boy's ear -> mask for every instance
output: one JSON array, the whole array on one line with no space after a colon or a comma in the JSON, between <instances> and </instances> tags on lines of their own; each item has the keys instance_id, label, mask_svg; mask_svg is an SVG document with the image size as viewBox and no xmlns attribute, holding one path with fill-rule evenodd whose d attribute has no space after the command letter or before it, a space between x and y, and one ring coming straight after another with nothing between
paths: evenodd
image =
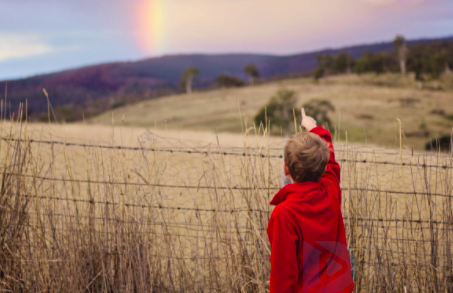
<instances>
[{"instance_id":1,"label":"boy's ear","mask_svg":"<svg viewBox=\"0 0 453 293\"><path fill-rule=\"evenodd\" d=\"M285 161L283 164L283 165L285 176L286 176L290 175L289 170L288 166L287 168Z\"/></svg>"}]
</instances>

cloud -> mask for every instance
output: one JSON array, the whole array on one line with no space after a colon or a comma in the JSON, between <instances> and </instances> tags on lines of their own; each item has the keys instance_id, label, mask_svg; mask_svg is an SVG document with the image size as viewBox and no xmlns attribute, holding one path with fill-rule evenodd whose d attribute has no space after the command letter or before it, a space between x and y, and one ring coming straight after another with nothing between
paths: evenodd
<instances>
[{"instance_id":1,"label":"cloud","mask_svg":"<svg viewBox=\"0 0 453 293\"><path fill-rule=\"evenodd\" d=\"M25 58L40 55L47 54L52 52L57 49L47 43L43 40L38 35L30 34L22 34L0 33L0 61L1 61L19 58Z\"/></svg>"}]
</instances>

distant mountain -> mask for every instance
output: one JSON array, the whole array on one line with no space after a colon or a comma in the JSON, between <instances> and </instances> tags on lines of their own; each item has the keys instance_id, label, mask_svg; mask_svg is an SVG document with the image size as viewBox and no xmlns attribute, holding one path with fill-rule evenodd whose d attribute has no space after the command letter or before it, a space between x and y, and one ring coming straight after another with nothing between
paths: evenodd
<instances>
[{"instance_id":1,"label":"distant mountain","mask_svg":"<svg viewBox=\"0 0 453 293\"><path fill-rule=\"evenodd\" d=\"M80 119L83 112L87 116L95 115L110 108L141 100L174 93L179 90L179 82L182 72L189 67L197 67L200 71L200 75L195 84L195 88L202 88L213 84L216 77L222 74L234 75L240 78L246 79L243 69L246 64L254 63L264 78L269 78L307 72L317 67L316 56L322 54L334 55L341 51L349 52L355 58L360 56L366 51L375 52L393 50L393 45L390 41L381 43L355 46L337 49L330 49L287 56L252 54L219 54L215 55L199 54L166 56L133 62L122 62L96 65L10 81L8 83L8 106L12 112L17 112L18 104L27 100L30 117L37 120L42 114L47 112L48 105L41 89L45 88L49 94L51 104L56 111L64 111L66 119L71 120ZM421 39L409 41L409 44L423 43L437 41L442 39ZM1 82L1 87L5 87L5 82ZM446 40L453 40L452 36Z\"/></svg>"}]
</instances>

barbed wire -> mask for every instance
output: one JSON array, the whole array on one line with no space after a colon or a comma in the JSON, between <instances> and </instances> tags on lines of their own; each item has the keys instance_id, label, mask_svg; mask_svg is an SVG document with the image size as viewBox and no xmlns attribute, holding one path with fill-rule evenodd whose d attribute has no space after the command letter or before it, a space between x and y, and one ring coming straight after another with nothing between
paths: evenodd
<instances>
[{"instance_id":1,"label":"barbed wire","mask_svg":"<svg viewBox=\"0 0 453 293\"><path fill-rule=\"evenodd\" d=\"M197 256L185 257L173 256L157 254L146 254L146 256L150 257L154 257L164 259L180 259L196 261L199 260L210 260L214 259L221 260L231 259L231 256L225 257L214 257L216 256L202 257ZM1 257L2 260L9 261L33 262L73 262L73 260L65 259L35 259L13 258L7 258ZM121 255L125 256L126 254L117 253L113 252L103 252L104 255L117 255L115 256Z\"/></svg>"},{"instance_id":2,"label":"barbed wire","mask_svg":"<svg viewBox=\"0 0 453 293\"><path fill-rule=\"evenodd\" d=\"M91 144L76 143L59 141L37 140L32 139L28 140L12 138L11 139L2 137L1 139L5 141L27 142L31 143L54 144L68 146L74 146L90 148L112 149L119 150L145 151L156 152L180 153L193 154L200 154L207 155L212 154L230 156L241 156L245 157L249 156L265 158L277 158L282 159L284 155L274 155L258 154L243 152L237 152L215 151L210 150L206 151L202 151L182 149L165 149L141 147L114 146ZM453 165L449 166L449 165L420 164L412 163L398 163L387 161L376 161L364 159L363 160L343 159L338 159L337 162L342 162L359 163L370 164L391 165L413 167L432 168L453 169ZM398 153L394 153L394 155L399 155Z\"/></svg>"},{"instance_id":3,"label":"barbed wire","mask_svg":"<svg viewBox=\"0 0 453 293\"><path fill-rule=\"evenodd\" d=\"M221 260L225 260L230 259L235 256L242 257L241 255L231 255L224 257L219 257L211 255L207 257L193 256L186 256L188 257L171 255L159 254L145 254L145 256L150 257L154 257L162 259L169 259L190 260L194 261L201 260L210 260L214 259ZM363 260L357 262L358 264L362 264L385 266L411 266L420 268L421 267L430 267L438 269L441 268L451 269L451 265L446 265L434 267L430 260L420 262L417 264L412 264L404 263L404 264L392 262L387 261L386 263L380 262L371 262ZM45 258L37 259L13 258L6 258L2 256L2 260L9 261L37 262L73 262L73 260L61 259L43 259ZM129 256L128 254L116 252L101 252L101 254L108 256L113 255L118 256ZM445 256L447 255L436 255L439 257ZM425 255L431 257L433 255ZM405 254L400 252L398 253Z\"/></svg>"},{"instance_id":4,"label":"barbed wire","mask_svg":"<svg viewBox=\"0 0 453 293\"><path fill-rule=\"evenodd\" d=\"M450 270L452 266L446 265L434 267L430 261L424 261L418 264L414 264L404 263L404 264L392 262L388 263L361 261L357 262L362 265L370 265L377 266L375 265L384 266L401 266L421 268L425 267L434 268L438 270L442 268L446 270ZM170 255L158 254L145 254L144 256L150 257L154 257L162 259L167 259L190 260L194 261L201 260L214 260L212 259L221 260L231 260L231 258L235 256L220 257L212 256L207 257L193 256L188 256L186 257ZM6 258L2 256L2 260L7 261L34 262L74 262L74 260L64 259L43 259L45 258L37 259L13 258ZM126 256L130 256L123 253L113 252L103 252L102 255ZM240 255L234 255L238 257L243 257Z\"/></svg>"},{"instance_id":5,"label":"barbed wire","mask_svg":"<svg viewBox=\"0 0 453 293\"><path fill-rule=\"evenodd\" d=\"M396 266L421 268L438 269L440 268L435 268L430 261L424 261L420 262L423 264L419 264L399 263L392 262L390 263L370 262L364 261L359 261L358 263L362 264L366 264L375 266L379 265L380 266ZM447 265L442 267L446 270L450 270L451 266ZM419 281L417 280L419 279L415 278L413 279Z\"/></svg>"},{"instance_id":6,"label":"barbed wire","mask_svg":"<svg viewBox=\"0 0 453 293\"><path fill-rule=\"evenodd\" d=\"M393 219L373 218L363 218L357 217L359 218L353 217L344 217L344 220L356 220L360 221L377 222L399 222L403 223L407 222L412 223L426 223L444 225L453 225L453 220L451 221L441 221L431 220L411 219L397 219L399 218Z\"/></svg>"},{"instance_id":7,"label":"barbed wire","mask_svg":"<svg viewBox=\"0 0 453 293\"><path fill-rule=\"evenodd\" d=\"M256 187L226 186L215 186L193 185L183 185L161 184L155 183L151 184L147 183L129 182L110 181L94 180L63 178L57 178L42 176L27 174L5 172L2 174L13 176L24 177L49 181L67 182L80 183L95 184L118 185L145 186L153 187L170 188L193 189L231 190L280 190L281 187L270 186L264 187L254 186ZM421 195L445 197L449 198L453 196L452 194L433 193L429 192L407 191L386 190L366 188L356 188L342 187L341 191L361 191L381 193L400 194L406 194Z\"/></svg>"},{"instance_id":8,"label":"barbed wire","mask_svg":"<svg viewBox=\"0 0 453 293\"><path fill-rule=\"evenodd\" d=\"M430 243L435 242L437 246L438 245L449 245L453 244L449 241L439 241L436 239L432 240L428 239L408 239L404 238L386 237L377 237L372 236L368 237L364 237L361 239L365 238L365 239L369 238L373 238L385 241L391 241L398 242L398 241L405 242L407 241L411 242L424 243ZM382 248L374 248L378 250Z\"/></svg>"},{"instance_id":9,"label":"barbed wire","mask_svg":"<svg viewBox=\"0 0 453 293\"><path fill-rule=\"evenodd\" d=\"M203 237L190 235L186 235L182 234L174 235L167 233L157 233L152 231L144 232L140 232L134 231L133 234L142 234L159 235L179 237L188 238L195 238L199 240L220 240L224 239L230 242L231 238L207 237ZM373 252L371 251L379 252L396 253L399 255L412 255L412 253L401 250L395 249L389 249L372 247L370 248L364 247L361 251L366 251ZM426 239L426 241L413 239L384 238L377 238L389 241L400 241L407 242L405 241L420 242L432 242ZM35 245L27 244L29 245L19 245L20 247L30 249L43 249L43 247ZM113 235L117 235L120 233L108 231L92 231L96 234L99 233ZM80 229L56 229L65 232L86 232ZM436 253L434 256L437 257L447 257L451 255L447 253ZM452 243L446 242L437 242L436 245L449 245ZM247 240L243 239L237 242L245 243L252 242ZM50 246L52 247L45 247L51 250L58 250L59 248ZM431 253L423 253L424 256L433 257ZM178 249L182 249L184 247L178 247ZM165 258L162 254L160 257ZM112 253L107 253L108 256Z\"/></svg>"},{"instance_id":10,"label":"barbed wire","mask_svg":"<svg viewBox=\"0 0 453 293\"><path fill-rule=\"evenodd\" d=\"M255 209L211 209L195 208L174 206L152 205L143 205L128 203L124 203L101 201L78 199L73 199L57 197L45 196L31 195L25 194L24 197L39 198L43 199L58 200L73 202L81 202L91 204L99 204L121 206L130 207L149 208L175 210L182 210L198 212L223 212L227 213L248 212L254 212L269 213L271 210ZM352 217L343 217L344 220L351 221L385 222L418 223L426 223L440 225L453 225L453 221L421 220L423 219L400 219L398 218L394 219L374 218ZM58 213L51 213L43 214L39 213L41 215L48 215L46 216L56 215L64 217L79 217L93 218L92 216L77 216ZM119 219L99 217L95 217L95 219L101 220L106 219L111 220L122 221ZM204 226L202 224L198 224L176 223L179 224L200 226ZM213 225L205 225L209 227L218 227ZM158 224L168 224L166 223L155 223ZM235 229L238 227L228 227ZM38 214L38 213L29 213L32 214ZM21 213L27 213L26 211Z\"/></svg>"},{"instance_id":11,"label":"barbed wire","mask_svg":"<svg viewBox=\"0 0 453 293\"><path fill-rule=\"evenodd\" d=\"M163 232L151 231L139 231L135 230L131 232L129 231L125 232L113 231L106 231L95 229L92 230L89 228L85 230L81 228L59 228L54 226L44 227L53 231L54 230L65 232L82 232L86 233L87 230L96 234L112 235L116 235L124 233L127 234L131 233L141 235L158 235L174 237L179 238L179 237L186 238L192 238L200 240L206 239L207 240L231 240L231 237L215 237L195 235L191 235L178 232L178 233ZM408 238L388 237L370 235L368 236L360 236L359 239L376 239L385 241L398 242L398 241L403 242L410 241L408 242L427 243L431 243L435 240L436 245L451 245L451 241L439 241L436 239L433 240L429 239L412 239ZM33 225L29 223L25 226L36 229L42 229L44 226L37 225ZM238 242L251 242L248 240L242 239ZM369 249L384 250L383 248L374 248ZM396 249L392 251L397 252ZM449 231L453 232L450 228ZM31 245L26 245L29 246L34 247ZM38 245L36 248L40 248ZM366 249L367 247L361 248ZM361 225L363 227L367 226Z\"/></svg>"},{"instance_id":12,"label":"barbed wire","mask_svg":"<svg viewBox=\"0 0 453 293\"><path fill-rule=\"evenodd\" d=\"M12 213L28 215L43 216L66 218L81 219L86 219L108 221L125 224L136 224L152 226L161 226L166 227L181 228L193 231L204 232L237 233L237 232L264 231L267 229L263 228L256 228L252 229L247 227L241 226L230 226L221 224L215 225L210 225L190 223L176 222L160 222L148 220L138 220L134 217L130 215L126 215L131 218L136 220L128 220L117 218L106 217L102 217L90 215L71 215L59 213L55 213L27 212L21 212L13 211ZM191 227L216 228L216 230L196 229L188 228ZM226 232L225 229L231 230Z\"/></svg>"},{"instance_id":13,"label":"barbed wire","mask_svg":"<svg viewBox=\"0 0 453 293\"><path fill-rule=\"evenodd\" d=\"M264 212L266 213L270 211L258 209L246 209L242 208L232 209L215 209L195 208L175 206L149 205L142 204L124 203L104 201L100 201L81 199L74 199L59 197L48 196L32 195L25 194L24 197L38 198L45 199L62 201L75 202L81 202L91 204L97 204L110 205L130 207L147 208L163 209L174 210L182 210L200 212L219 212L226 213L249 212Z\"/></svg>"},{"instance_id":14,"label":"barbed wire","mask_svg":"<svg viewBox=\"0 0 453 293\"><path fill-rule=\"evenodd\" d=\"M185 234L178 231L175 234L174 231L159 232L155 231L136 231L138 230L124 232L112 231L106 231L94 229L87 228L87 230L72 228L60 228L53 226L49 226L33 225L29 223L25 226L36 229L43 229L55 230L63 232L82 232L86 233L87 231L91 231L95 234L118 235L122 233L127 234L131 233L141 235L156 235L169 236L178 238L180 237L187 238L191 238L205 240L231 240L232 238L231 236L229 237L224 236L224 237L217 236L217 237L194 235ZM250 240L240 239L239 242L251 242ZM223 233L226 235L230 234L233 235L237 235L237 233ZM36 247L39 248L39 246Z\"/></svg>"},{"instance_id":15,"label":"barbed wire","mask_svg":"<svg viewBox=\"0 0 453 293\"><path fill-rule=\"evenodd\" d=\"M163 232L151 231L136 231L138 230L123 232L125 231L106 231L94 229L92 230L89 228L85 230L81 228L59 228L54 226L44 227L52 231L55 230L65 232L82 232L86 233L87 230L95 234L116 235L124 233L127 234L131 233L141 235L160 235L173 237L180 238L178 237L188 238L212 240L231 240L231 237L216 237L193 235L186 234L178 232L178 233ZM440 241L437 239L421 239L409 238L387 237L378 236L372 235L367 236L360 236L359 239L376 239L385 241L396 242L405 242L430 243L434 242L438 245L451 245L451 241ZM42 229L43 227L44 226L28 224L25 226L37 229ZM383 248L378 248L374 247L368 249L386 250ZM250 241L243 239L237 241L240 242L250 242ZM393 252L398 252L398 250L390 250ZM367 247L365 247L361 249L367 249ZM450 228L449 231L453 232ZM29 246L34 247L31 245L26 245ZM36 248L40 248L37 245ZM367 227L362 225L361 225L363 227Z\"/></svg>"},{"instance_id":16,"label":"barbed wire","mask_svg":"<svg viewBox=\"0 0 453 293\"><path fill-rule=\"evenodd\" d=\"M381 146L384 150L379 150L371 148L373 151L366 151L370 147L359 145L361 146L355 146L347 145L348 150L340 149L345 146L340 144L339 148L337 147L335 151L338 152L345 152L358 151L362 153L371 154L377 154L398 155L402 154L406 156L410 156L414 157L418 156L427 157L425 156L446 157L450 157L452 155L435 152L437 153L430 153L426 152L419 154L415 153L411 150L406 149L401 151L399 148L390 148ZM12 137L0 137L0 139L8 142L11 141L25 142L49 144L59 144L69 146L76 146L92 148L117 148L127 150L133 150L137 151L142 150L146 150L146 148L122 146L113 146L98 144L81 143L61 141L62 140L46 140L26 139L16 138ZM245 148L248 150L258 150L281 151L283 146L283 141L280 147L253 147L249 146ZM222 145L221 148L224 149L239 150L243 150L245 147L230 146ZM159 139L163 139L167 140L171 138L158 136ZM193 142L199 142L197 141L190 141Z\"/></svg>"},{"instance_id":17,"label":"barbed wire","mask_svg":"<svg viewBox=\"0 0 453 293\"><path fill-rule=\"evenodd\" d=\"M233 190L262 190L271 189L276 190L281 189L278 187L247 187L233 186L229 187L225 186L221 186L185 185L158 184L156 183L151 184L147 183L127 182L112 181L92 180L79 179L61 178L55 178L43 176L16 173L4 172L3 174L14 176L31 178L43 180L48 181L71 182L78 183L101 184L114 185L122 185L143 186L158 187L173 188L196 189L210 189Z\"/></svg>"},{"instance_id":18,"label":"barbed wire","mask_svg":"<svg viewBox=\"0 0 453 293\"><path fill-rule=\"evenodd\" d=\"M396 223L396 225L387 224L389 225L384 225L382 221L380 225L355 224L347 226L348 222L345 223L345 226L349 228L357 226L363 228L369 232L374 233L378 229L386 230L391 231L399 230L403 231L407 231L407 229L410 229L411 233L421 233L425 230L429 230L429 232L434 231L436 232L441 231L445 233L453 233L453 229L451 222L445 222L441 221L438 223L431 223L437 226L425 226L421 225L416 227L403 225L398 227L398 224L405 224L406 221L402 220L397 223L395 221L389 222L387 223ZM411 224L430 224L428 220L424 220L425 222L418 223L418 220L409 220L408 222ZM380 232L382 231L377 231Z\"/></svg>"}]
</instances>

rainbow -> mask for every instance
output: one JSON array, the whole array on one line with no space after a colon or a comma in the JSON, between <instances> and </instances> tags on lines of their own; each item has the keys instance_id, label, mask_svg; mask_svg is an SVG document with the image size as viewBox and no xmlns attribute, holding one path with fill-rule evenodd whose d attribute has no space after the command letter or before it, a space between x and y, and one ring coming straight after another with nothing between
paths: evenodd
<instances>
[{"instance_id":1,"label":"rainbow","mask_svg":"<svg viewBox=\"0 0 453 293\"><path fill-rule=\"evenodd\" d=\"M138 43L140 48L147 54L159 55L165 53L164 26L164 0L144 0L138 2L136 13L137 13L134 17L137 23L138 31Z\"/></svg>"}]
</instances>

